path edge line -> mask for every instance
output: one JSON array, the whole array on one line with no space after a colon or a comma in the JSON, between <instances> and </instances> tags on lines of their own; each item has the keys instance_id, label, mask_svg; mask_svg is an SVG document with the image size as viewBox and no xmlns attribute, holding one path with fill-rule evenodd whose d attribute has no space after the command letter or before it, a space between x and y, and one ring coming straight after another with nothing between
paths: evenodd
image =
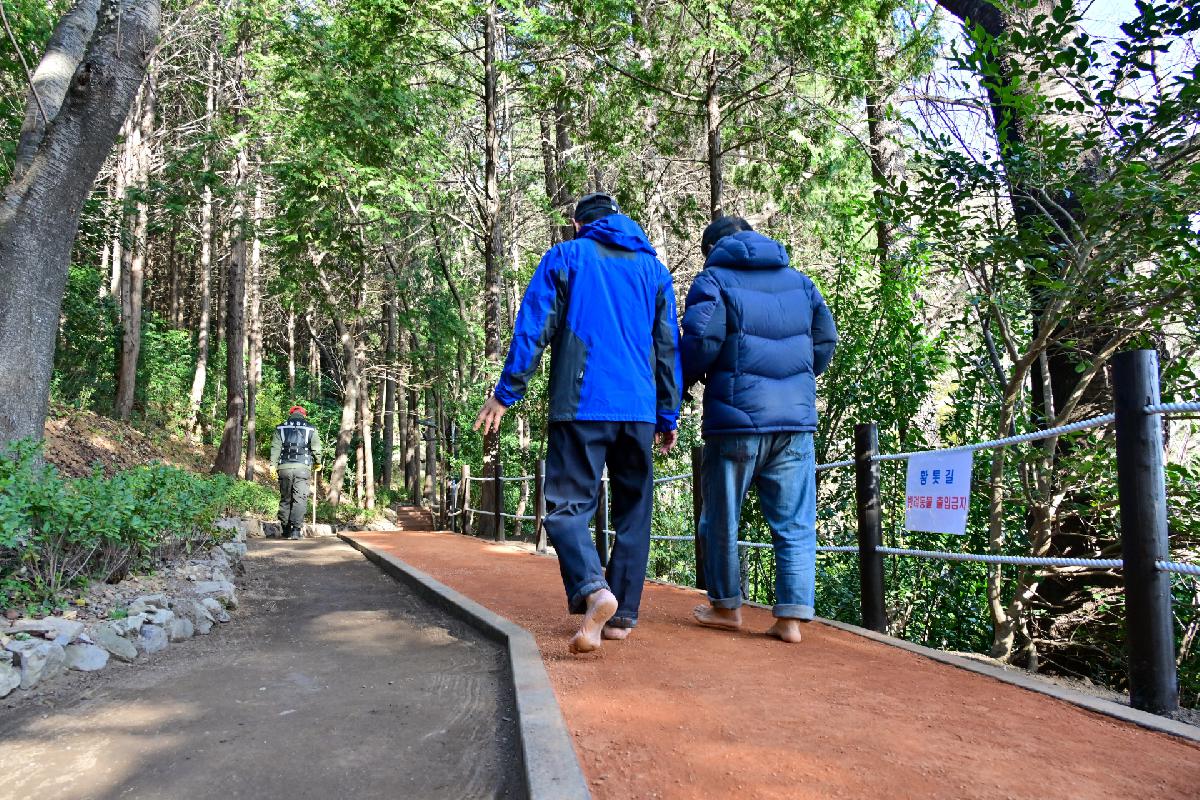
<instances>
[{"instance_id":1,"label":"path edge line","mask_svg":"<svg viewBox=\"0 0 1200 800\"><path fill-rule=\"evenodd\" d=\"M529 800L591 800L590 792L537 644L529 632L391 554L379 550L349 534L339 532L336 536L360 552L389 576L409 586L422 597L476 628L486 636L504 646L508 654L510 675L515 696L523 775Z\"/></svg>"}]
</instances>

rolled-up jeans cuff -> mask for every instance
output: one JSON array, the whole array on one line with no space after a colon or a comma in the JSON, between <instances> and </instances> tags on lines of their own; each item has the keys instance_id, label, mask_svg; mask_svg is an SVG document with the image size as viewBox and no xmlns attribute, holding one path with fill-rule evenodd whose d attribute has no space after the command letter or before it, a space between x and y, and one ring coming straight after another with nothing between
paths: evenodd
<instances>
[{"instance_id":1,"label":"rolled-up jeans cuff","mask_svg":"<svg viewBox=\"0 0 1200 800\"><path fill-rule=\"evenodd\" d=\"M569 600L569 613L576 614L581 614L586 612L587 605L586 601L588 596L597 591L609 588L607 583L603 580L596 580L584 584Z\"/></svg>"},{"instance_id":2,"label":"rolled-up jeans cuff","mask_svg":"<svg viewBox=\"0 0 1200 800\"><path fill-rule=\"evenodd\" d=\"M793 604L778 604L773 607L773 616L777 618L798 619L802 621L811 621L815 615L815 610L812 606Z\"/></svg>"},{"instance_id":3,"label":"rolled-up jeans cuff","mask_svg":"<svg viewBox=\"0 0 1200 800\"><path fill-rule=\"evenodd\" d=\"M742 597L740 595L730 598L717 598L709 597L710 604L714 607L725 609L735 609L740 608L743 603Z\"/></svg>"},{"instance_id":4,"label":"rolled-up jeans cuff","mask_svg":"<svg viewBox=\"0 0 1200 800\"><path fill-rule=\"evenodd\" d=\"M606 627L619 628L626 628L631 629L637 626L637 619L628 617L615 616L606 623Z\"/></svg>"}]
</instances>

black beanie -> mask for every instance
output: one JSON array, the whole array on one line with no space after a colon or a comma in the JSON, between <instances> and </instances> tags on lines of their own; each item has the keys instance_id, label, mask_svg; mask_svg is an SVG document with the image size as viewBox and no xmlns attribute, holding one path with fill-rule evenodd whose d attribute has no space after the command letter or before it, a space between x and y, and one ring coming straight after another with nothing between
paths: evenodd
<instances>
[{"instance_id":1,"label":"black beanie","mask_svg":"<svg viewBox=\"0 0 1200 800\"><path fill-rule=\"evenodd\" d=\"M610 195L603 193L590 193L580 198L576 203L573 216L574 220L582 224L590 223L609 215L620 211L616 200Z\"/></svg>"},{"instance_id":2,"label":"black beanie","mask_svg":"<svg viewBox=\"0 0 1200 800\"><path fill-rule=\"evenodd\" d=\"M702 235L701 246L702 253L706 258L720 239L738 232L754 230L744 218L736 216L722 216L710 223L705 229Z\"/></svg>"}]
</instances>

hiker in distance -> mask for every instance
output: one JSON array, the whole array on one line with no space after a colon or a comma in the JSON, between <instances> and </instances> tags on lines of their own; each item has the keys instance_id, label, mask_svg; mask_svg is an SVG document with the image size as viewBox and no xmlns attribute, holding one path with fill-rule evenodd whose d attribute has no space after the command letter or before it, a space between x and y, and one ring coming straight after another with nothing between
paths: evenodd
<instances>
[{"instance_id":1,"label":"hiker in distance","mask_svg":"<svg viewBox=\"0 0 1200 800\"><path fill-rule=\"evenodd\" d=\"M741 628L741 597L737 543L743 501L752 484L757 487L762 511L771 529L776 570L774 624L766 633L788 643L801 641L800 623L813 618L815 597L815 472L813 435L817 428L816 379L829 365L838 339L834 320L820 292L806 275L790 266L785 246L756 232L740 217L721 217L710 224L703 233L701 247L707 263L689 290L683 322L681 351L686 387L703 380L703 508L699 529L704 547L703 565L709 601L693 610L696 621L705 626L734 630Z\"/></svg>"},{"instance_id":2,"label":"hiker in distance","mask_svg":"<svg viewBox=\"0 0 1200 800\"><path fill-rule=\"evenodd\" d=\"M311 478L314 467L320 469L318 464L322 450L322 443L318 430L308 421L306 410L298 405L289 408L289 417L285 422L276 427L272 437L270 465L278 477L280 496L278 517L281 525L281 538L300 539L306 513Z\"/></svg>"},{"instance_id":3,"label":"hiker in distance","mask_svg":"<svg viewBox=\"0 0 1200 800\"><path fill-rule=\"evenodd\" d=\"M524 295L502 376L475 421L475 430L496 431L507 408L520 401L547 345L551 347L545 493L547 512L543 523L557 554L570 613L583 613L583 621L568 645L575 654L596 650L604 639L625 639L637 623L649 550L653 492L652 453L655 437L664 454L676 444L681 382L676 308L672 279L639 225L620 212L615 198L598 192L578 199L573 215L577 238L552 247L542 259ZM611 488L612 521L616 536L607 570L603 570L587 526L596 510L603 469L607 465Z\"/></svg>"}]
</instances>

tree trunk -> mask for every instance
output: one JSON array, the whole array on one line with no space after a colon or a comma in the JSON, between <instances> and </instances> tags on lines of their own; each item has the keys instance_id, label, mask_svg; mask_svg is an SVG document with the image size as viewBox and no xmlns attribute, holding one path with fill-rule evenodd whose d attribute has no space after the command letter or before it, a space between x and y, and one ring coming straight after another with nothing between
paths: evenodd
<instances>
[{"instance_id":1,"label":"tree trunk","mask_svg":"<svg viewBox=\"0 0 1200 800\"><path fill-rule=\"evenodd\" d=\"M153 70L147 74L133 111L139 118L137 124L132 126L133 134L127 144L132 166L132 191L135 195L136 218L132 235L122 255L121 270L122 346L118 372L118 383L115 413L120 420L129 420L134 405L138 363L140 355L143 298L148 245L149 179L155 119L156 91Z\"/></svg>"},{"instance_id":2,"label":"tree trunk","mask_svg":"<svg viewBox=\"0 0 1200 800\"><path fill-rule=\"evenodd\" d=\"M178 256L178 237L180 225L180 217L173 212L170 231L168 236L166 266L169 285L167 300L167 316L173 329L184 329L182 294L180 267Z\"/></svg>"},{"instance_id":3,"label":"tree trunk","mask_svg":"<svg viewBox=\"0 0 1200 800\"><path fill-rule=\"evenodd\" d=\"M26 100L24 117L14 158L12 180L15 184L29 171L50 126L62 108L77 67L83 59L95 32L100 0L78 0L60 19L53 31L42 59L32 77L32 90Z\"/></svg>"},{"instance_id":4,"label":"tree trunk","mask_svg":"<svg viewBox=\"0 0 1200 800\"><path fill-rule=\"evenodd\" d=\"M204 150L202 165L204 180L201 201L199 287L200 312L197 324L196 363L189 398L189 437L195 442L199 437L200 408L205 388L209 355L209 331L211 324L211 289L213 220L213 195L208 176L211 166L211 157L207 145ZM207 119L206 126L211 130L211 121L215 115L216 105L215 57L216 47L209 50L208 71L209 82L206 101Z\"/></svg>"},{"instance_id":5,"label":"tree trunk","mask_svg":"<svg viewBox=\"0 0 1200 800\"><path fill-rule=\"evenodd\" d=\"M108 283L101 288L101 296L116 298L118 319L123 313L120 295L121 277L123 273L129 214L128 191L129 183L132 179L132 142L136 116L132 111L120 130L120 137L123 142L120 155L117 159L114 172L115 201L109 261L110 265Z\"/></svg>"},{"instance_id":6,"label":"tree trunk","mask_svg":"<svg viewBox=\"0 0 1200 800\"><path fill-rule=\"evenodd\" d=\"M287 381L289 396L295 396L297 366L296 361L296 354L297 348L295 311L289 308L287 312L286 328L287 342Z\"/></svg>"},{"instance_id":7,"label":"tree trunk","mask_svg":"<svg viewBox=\"0 0 1200 800\"><path fill-rule=\"evenodd\" d=\"M498 44L497 8L494 2L487 7L485 31L484 64L485 160L485 286L485 355L489 376L495 377L499 370L501 354L501 266L504 254L498 169L501 155L501 143L498 122L498 73L496 64ZM484 435L484 475L494 474L495 464L494 455L499 443L499 433ZM484 507L489 509L494 495L492 483L485 483L483 494ZM415 405L415 395L411 401Z\"/></svg>"},{"instance_id":8,"label":"tree trunk","mask_svg":"<svg viewBox=\"0 0 1200 800\"><path fill-rule=\"evenodd\" d=\"M411 501L410 487L409 445L411 437L407 393L404 389L408 384L411 367L408 363L409 343L408 336L399 334L397 344L397 364L400 371L400 383L404 386L397 386L395 402L396 406L395 412L398 425L398 446L401 464L401 478L404 492Z\"/></svg>"},{"instance_id":9,"label":"tree trunk","mask_svg":"<svg viewBox=\"0 0 1200 800\"><path fill-rule=\"evenodd\" d=\"M239 131L233 178L234 209L232 216L232 234L229 264L226 278L227 292L225 300L226 384L226 422L213 470L235 477L241 464L245 407L245 327L244 310L249 255L246 238L248 232L246 185L249 178L248 121L243 108L239 107L235 115L235 130ZM235 85L240 96L248 79L246 58L248 46L244 21L235 64L236 76Z\"/></svg>"},{"instance_id":10,"label":"tree trunk","mask_svg":"<svg viewBox=\"0 0 1200 800\"><path fill-rule=\"evenodd\" d=\"M721 100L718 82L717 50L713 49L709 54L707 72L707 81L705 99L705 115L707 139L707 157L709 173L710 203L710 217L714 220L724 215L723 198L723 156L721 138L722 115Z\"/></svg>"},{"instance_id":11,"label":"tree trunk","mask_svg":"<svg viewBox=\"0 0 1200 800\"><path fill-rule=\"evenodd\" d=\"M363 507L373 510L376 506L373 443L371 426L372 422L368 384L366 377L360 377L361 389L359 393L360 413L359 412L361 445L363 456L363 470L364 500ZM363 341L363 337L359 337L359 341L357 357L360 364L359 372L362 376L362 366L365 366L365 345Z\"/></svg>"},{"instance_id":12,"label":"tree trunk","mask_svg":"<svg viewBox=\"0 0 1200 800\"><path fill-rule=\"evenodd\" d=\"M406 485L411 499L416 506L422 507L420 445L422 434L419 415L418 394L417 390L413 384L414 376L413 371L410 366L409 377L409 385L407 389L407 408L408 414L406 452ZM416 351L415 342L412 350Z\"/></svg>"},{"instance_id":13,"label":"tree trunk","mask_svg":"<svg viewBox=\"0 0 1200 800\"><path fill-rule=\"evenodd\" d=\"M48 50L40 65L72 78L56 109L49 94L40 102L50 122L28 158L28 167L5 188L0 208L0 319L0 444L23 438L41 439L47 410L55 344L72 249L83 205L92 193L97 174L108 155L144 77L146 65L158 37L160 8L157 0L130 0L99 21L88 41L86 20L95 18L97 3L83 2L67 15L73 20L85 19L82 31L65 17L55 33L62 45Z\"/></svg>"},{"instance_id":14,"label":"tree trunk","mask_svg":"<svg viewBox=\"0 0 1200 800\"><path fill-rule=\"evenodd\" d=\"M430 508L436 510L438 506L437 497L438 484L437 479L437 413L433 389L427 388L424 394L425 403L424 408L426 416L432 424L427 427L428 434L425 438L425 479L426 491Z\"/></svg>"},{"instance_id":15,"label":"tree trunk","mask_svg":"<svg viewBox=\"0 0 1200 800\"><path fill-rule=\"evenodd\" d=\"M336 506L342 502L342 493L351 446L354 435L356 414L358 405L359 379L354 340L348 327L331 308L331 315L343 352L343 356L346 363L343 384L343 400L334 462L330 471L327 499L329 503ZM332 293L326 288L327 295L332 299Z\"/></svg>"},{"instance_id":16,"label":"tree trunk","mask_svg":"<svg viewBox=\"0 0 1200 800\"><path fill-rule=\"evenodd\" d=\"M893 119L890 101L873 87L866 95L866 105L871 172L874 185L876 246L878 254L881 280L885 284L893 284L901 278L899 265L893 261L895 238L893 225L888 215L888 192L894 189L903 173L903 157L896 138L897 126Z\"/></svg>"},{"instance_id":17,"label":"tree trunk","mask_svg":"<svg viewBox=\"0 0 1200 800\"><path fill-rule=\"evenodd\" d=\"M1065 270L1063 257L1072 247L1054 229L1071 230L1084 214L1080 199L1087 194L1088 169L1076 170L1078 185L1049 193L1052 218L1032 199L1042 187L1029 185L1020 164L1011 160L1038 121L1080 132L1080 119L1066 111L1043 112L1020 102L1005 101L1009 91L1016 98L1029 91L1023 84L1025 75L1037 67L1019 63L1011 52L997 52L990 47L979 55L991 61L997 75L985 79L1001 161L1012 168L1007 171L1014 220L1018 229L1033 241L1045 241L1044 263L1027 269L1026 277L1032 323L1032 341L1046 341L1042 370L1031 370L1030 400L1036 425L1052 425L1055 414L1075 392L1083 373L1076 366L1088 360L1087 352L1096 340L1108 340L1112 333L1099 321L1073 320L1072 342L1066 342L1049 327L1059 324L1046 316L1055 294L1045 286L1046 273L1060 278ZM1024 614L1035 596L1050 607L1071 593L1071 584L1078 586L1079 576L1055 575L1039 586L1035 574L1021 569L1016 593L1006 611L998 602L991 602L994 627L993 656L1010 660L1015 654L1018 630L1026 630ZM940 5L967 25L977 24L993 37L1003 37L1022 18L1044 14L1048 19L1055 4L1049 0L1010 8L982 0L937 0ZM1058 524L1040 511L1031 514L1027 526L1032 547L1073 556L1086 536L1083 532L1057 530ZM1111 402L1103 379L1089 382L1082 400L1075 405L1074 418L1081 418L1108 408ZM1044 71L1037 82L1039 91L1050 101L1043 108L1053 108L1057 99L1076 100L1076 92L1070 83ZM1056 454L1063 454L1070 444L1059 440L1039 468L1052 473ZM1045 481L1037 488L1043 504L1049 504L1051 494L1064 492L1055 481ZM988 590L995 595L1001 583L1001 567L992 567ZM1074 495L1069 502L1087 507L1087 498Z\"/></svg>"},{"instance_id":18,"label":"tree trunk","mask_svg":"<svg viewBox=\"0 0 1200 800\"><path fill-rule=\"evenodd\" d=\"M382 481L385 489L391 492L393 485L393 461L395 436L396 388L395 374L398 337L398 330L396 308L396 299L393 291L384 308L386 331L385 358L385 381L383 394Z\"/></svg>"},{"instance_id":19,"label":"tree trunk","mask_svg":"<svg viewBox=\"0 0 1200 800\"><path fill-rule=\"evenodd\" d=\"M262 185L260 181L256 183L253 217L254 230L248 286L247 309L249 319L247 340L248 348L246 410L246 455L245 480L255 480L257 440L256 433L256 413L257 395L262 373L262 347L263 333L261 303L262 293L262 250L259 229L263 215Z\"/></svg>"}]
</instances>

